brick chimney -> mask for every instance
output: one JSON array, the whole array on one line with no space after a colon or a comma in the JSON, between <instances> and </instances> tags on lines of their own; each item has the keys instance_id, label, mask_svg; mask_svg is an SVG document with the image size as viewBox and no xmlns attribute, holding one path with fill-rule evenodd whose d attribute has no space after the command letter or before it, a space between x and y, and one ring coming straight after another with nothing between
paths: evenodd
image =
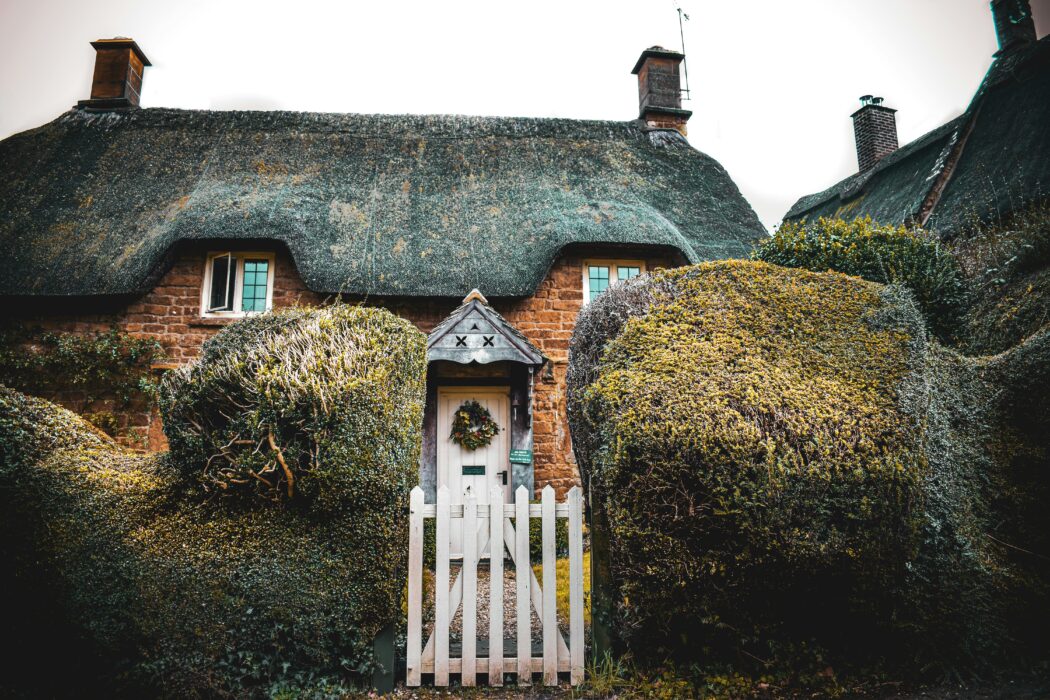
<instances>
[{"instance_id":1,"label":"brick chimney","mask_svg":"<svg viewBox=\"0 0 1050 700\"><path fill-rule=\"evenodd\" d=\"M1031 9L1028 0L992 0L991 9L999 46L999 55L1017 46L1036 41L1037 37Z\"/></svg>"},{"instance_id":2,"label":"brick chimney","mask_svg":"<svg viewBox=\"0 0 1050 700\"><path fill-rule=\"evenodd\" d=\"M639 117L652 127L659 128L675 129L686 136L686 123L691 115L691 111L682 109L679 67L684 58L684 54L657 46L653 46L643 51L632 71L638 77L640 112Z\"/></svg>"},{"instance_id":3,"label":"brick chimney","mask_svg":"<svg viewBox=\"0 0 1050 700\"><path fill-rule=\"evenodd\" d=\"M116 38L96 40L90 44L96 51L96 57L90 99L79 101L77 106L104 110L123 109L133 109L139 106L144 67L152 65L136 42L127 38Z\"/></svg>"},{"instance_id":4,"label":"brick chimney","mask_svg":"<svg viewBox=\"0 0 1050 700\"><path fill-rule=\"evenodd\" d=\"M863 172L874 166L878 161L898 148L898 141L894 110L883 105L883 98L866 95L861 97L862 107L851 115L853 120L859 170Z\"/></svg>"}]
</instances>

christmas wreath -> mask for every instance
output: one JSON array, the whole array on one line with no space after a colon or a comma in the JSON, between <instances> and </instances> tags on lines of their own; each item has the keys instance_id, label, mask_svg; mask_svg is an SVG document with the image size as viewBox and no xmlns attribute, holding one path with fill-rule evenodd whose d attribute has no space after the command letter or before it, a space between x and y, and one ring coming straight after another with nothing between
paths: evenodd
<instances>
[{"instance_id":1,"label":"christmas wreath","mask_svg":"<svg viewBox=\"0 0 1050 700\"><path fill-rule=\"evenodd\" d=\"M487 409L474 400L463 403L457 410L452 425L450 439L469 450L475 450L491 443L493 437L498 433L500 429Z\"/></svg>"}]
</instances>

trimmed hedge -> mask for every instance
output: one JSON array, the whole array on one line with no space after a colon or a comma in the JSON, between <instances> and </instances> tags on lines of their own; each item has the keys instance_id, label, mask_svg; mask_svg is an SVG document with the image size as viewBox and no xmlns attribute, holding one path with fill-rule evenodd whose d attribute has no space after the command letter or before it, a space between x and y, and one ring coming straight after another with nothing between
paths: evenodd
<instances>
[{"instance_id":1,"label":"trimmed hedge","mask_svg":"<svg viewBox=\"0 0 1050 700\"><path fill-rule=\"evenodd\" d=\"M754 259L789 267L796 267L817 272L836 271L877 282L900 284L911 291L931 330L945 340L954 334L966 300L966 291L959 265L937 236L917 227L877 225L870 218L847 220L822 218L814 222L784 223L775 232L773 236L760 244L753 253Z\"/></svg>"},{"instance_id":2,"label":"trimmed hedge","mask_svg":"<svg viewBox=\"0 0 1050 700\"><path fill-rule=\"evenodd\" d=\"M64 409L3 389L0 393L0 467L2 471L5 574L28 612L8 619L8 639L39 642L26 651L27 687L68 683L127 695L204 696L266 695L299 688L338 690L368 677L373 664L372 641L377 631L399 619L404 580L408 490L416 478L424 396L425 336L387 312L346 306L311 311L297 310L249 319L230 326L210 340L200 361L163 387L172 455L148 456L123 452ZM259 453L275 456L260 438L272 430L297 480L291 499L284 483L274 483L285 497L276 500L270 489L221 488L207 464L214 441L235 432L254 440ZM305 357L329 365L309 387L293 383ZM258 467L257 457L237 451L229 462L233 475ZM216 416L222 412L233 418L226 428Z\"/></svg>"},{"instance_id":3,"label":"trimmed hedge","mask_svg":"<svg viewBox=\"0 0 1050 700\"><path fill-rule=\"evenodd\" d=\"M615 646L647 661L733 665L762 671L891 666L897 669L977 668L1002 658L1025 606L1046 596L1035 577L1022 581L1010 550L986 535L997 521L992 494L1005 493L1002 473L986 446L993 440L999 415L980 366L928 342L923 321L909 293L839 274L789 269L759 262L725 261L655 273L612 288L581 312L570 348L569 413L575 454L589 489L592 529L596 572L594 612L611 630Z\"/></svg>"},{"instance_id":4,"label":"trimmed hedge","mask_svg":"<svg viewBox=\"0 0 1050 700\"><path fill-rule=\"evenodd\" d=\"M387 504L416 477L422 409L418 401L425 379L425 339L412 324L383 310L341 304L321 309L298 308L243 319L205 342L200 360L171 373L161 387L160 405L173 460L181 469L188 484L195 484L206 494L278 501L304 501L324 510ZM391 478L391 465L398 465L397 478Z\"/></svg>"}]
</instances>

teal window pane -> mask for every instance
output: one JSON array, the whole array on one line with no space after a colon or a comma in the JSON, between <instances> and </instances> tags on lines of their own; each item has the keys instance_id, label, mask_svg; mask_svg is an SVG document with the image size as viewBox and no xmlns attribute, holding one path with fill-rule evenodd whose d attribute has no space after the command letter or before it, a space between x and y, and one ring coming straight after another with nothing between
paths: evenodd
<instances>
[{"instance_id":1,"label":"teal window pane","mask_svg":"<svg viewBox=\"0 0 1050 700\"><path fill-rule=\"evenodd\" d=\"M268 283L268 260L246 260L244 266L244 279L242 289L242 310L248 312L262 312L266 310L266 302Z\"/></svg>"},{"instance_id":2,"label":"teal window pane","mask_svg":"<svg viewBox=\"0 0 1050 700\"><path fill-rule=\"evenodd\" d=\"M610 271L608 266L589 266L588 272L589 292L589 300L593 300L608 288L609 284L609 273Z\"/></svg>"},{"instance_id":3,"label":"teal window pane","mask_svg":"<svg viewBox=\"0 0 1050 700\"><path fill-rule=\"evenodd\" d=\"M618 274L618 281L626 281L640 274L640 267L624 266L618 266L617 270Z\"/></svg>"}]
</instances>

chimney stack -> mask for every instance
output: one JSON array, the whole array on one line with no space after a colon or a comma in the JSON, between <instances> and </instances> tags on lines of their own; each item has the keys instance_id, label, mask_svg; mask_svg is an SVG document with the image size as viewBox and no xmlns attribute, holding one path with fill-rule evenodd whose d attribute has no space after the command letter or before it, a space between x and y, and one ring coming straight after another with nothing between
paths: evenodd
<instances>
[{"instance_id":1,"label":"chimney stack","mask_svg":"<svg viewBox=\"0 0 1050 700\"><path fill-rule=\"evenodd\" d=\"M1037 37L1031 9L1028 0L992 0L991 8L999 46L999 51L997 55L1005 52L1017 46L1036 41Z\"/></svg>"},{"instance_id":2,"label":"chimney stack","mask_svg":"<svg viewBox=\"0 0 1050 700\"><path fill-rule=\"evenodd\" d=\"M898 149L898 141L894 110L883 105L883 98L866 95L861 97L862 107L851 115L853 120L859 170L863 172L874 166L878 161Z\"/></svg>"},{"instance_id":3,"label":"chimney stack","mask_svg":"<svg viewBox=\"0 0 1050 700\"><path fill-rule=\"evenodd\" d=\"M691 115L691 111L682 109L679 67L684 58L684 54L657 46L653 46L643 51L632 71L638 78L640 111L639 118L654 128L676 129L684 136L686 132L686 123Z\"/></svg>"},{"instance_id":4,"label":"chimney stack","mask_svg":"<svg viewBox=\"0 0 1050 700\"><path fill-rule=\"evenodd\" d=\"M136 42L130 39L121 38L95 40L91 45L96 51L96 57L90 99L78 101L78 106L87 108L105 110L135 109L139 107L144 68L151 64Z\"/></svg>"}]
</instances>

